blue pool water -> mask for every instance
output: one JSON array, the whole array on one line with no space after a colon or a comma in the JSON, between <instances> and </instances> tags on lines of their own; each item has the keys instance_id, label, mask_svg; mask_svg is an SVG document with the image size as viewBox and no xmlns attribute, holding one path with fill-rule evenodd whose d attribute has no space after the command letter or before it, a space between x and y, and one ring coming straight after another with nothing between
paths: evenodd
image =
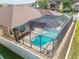
<instances>
[{"instance_id":1,"label":"blue pool water","mask_svg":"<svg viewBox=\"0 0 79 59\"><path fill-rule=\"evenodd\" d=\"M41 46L42 46L49 42L50 41L52 40L43 36L41 36ZM38 36L34 38L32 42L35 46L40 46L40 36Z\"/></svg>"},{"instance_id":2,"label":"blue pool water","mask_svg":"<svg viewBox=\"0 0 79 59\"><path fill-rule=\"evenodd\" d=\"M48 31L43 31L41 34L41 36L36 36L38 37L33 38L32 43L36 46L40 46L40 37L41 39L41 46L42 46L53 40L57 37L58 33L58 31L54 30L50 31L52 30Z\"/></svg>"}]
</instances>

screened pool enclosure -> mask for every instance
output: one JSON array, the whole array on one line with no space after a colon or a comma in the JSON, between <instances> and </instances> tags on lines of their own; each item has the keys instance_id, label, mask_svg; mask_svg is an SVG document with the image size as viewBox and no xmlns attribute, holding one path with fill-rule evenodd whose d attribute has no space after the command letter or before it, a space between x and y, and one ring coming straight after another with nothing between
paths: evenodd
<instances>
[{"instance_id":1,"label":"screened pool enclosure","mask_svg":"<svg viewBox=\"0 0 79 59\"><path fill-rule=\"evenodd\" d=\"M72 21L72 17L69 17L65 15L58 16L46 15L44 16L43 16L39 18L31 20L27 23L22 25L23 26L15 27L18 29L22 32L23 32L23 33L19 39L21 41L19 42L34 49L50 57L53 57L53 55L57 48L61 42L70 25Z\"/></svg>"}]
</instances>

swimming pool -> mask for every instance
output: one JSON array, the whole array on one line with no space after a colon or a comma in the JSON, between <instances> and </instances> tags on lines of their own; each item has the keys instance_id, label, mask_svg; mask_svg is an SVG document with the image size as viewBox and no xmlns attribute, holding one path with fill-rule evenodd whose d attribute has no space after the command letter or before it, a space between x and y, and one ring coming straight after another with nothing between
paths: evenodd
<instances>
[{"instance_id":1,"label":"swimming pool","mask_svg":"<svg viewBox=\"0 0 79 59\"><path fill-rule=\"evenodd\" d=\"M50 43L53 39L54 41L58 34L58 30L57 32L54 28L53 30L48 30L50 31L45 30L39 35L36 37L32 39L32 44L34 44L36 46L40 46L40 44L42 46L48 43L49 41ZM40 43L41 40L41 44Z\"/></svg>"},{"instance_id":2,"label":"swimming pool","mask_svg":"<svg viewBox=\"0 0 79 59\"><path fill-rule=\"evenodd\" d=\"M52 40L43 36L38 36L34 38L32 42L35 46L40 46L40 45L42 46L49 42L50 41ZM41 39L41 44L40 43L40 37Z\"/></svg>"}]
</instances>

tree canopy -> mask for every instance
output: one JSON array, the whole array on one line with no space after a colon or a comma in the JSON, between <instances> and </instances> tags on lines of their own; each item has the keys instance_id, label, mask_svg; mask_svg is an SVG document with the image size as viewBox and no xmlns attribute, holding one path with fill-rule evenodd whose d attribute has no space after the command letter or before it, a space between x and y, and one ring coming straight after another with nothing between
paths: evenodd
<instances>
[{"instance_id":1,"label":"tree canopy","mask_svg":"<svg viewBox=\"0 0 79 59\"><path fill-rule=\"evenodd\" d=\"M72 0L64 0L64 4L63 2L64 8L71 8Z\"/></svg>"},{"instance_id":2,"label":"tree canopy","mask_svg":"<svg viewBox=\"0 0 79 59\"><path fill-rule=\"evenodd\" d=\"M71 8L72 2L72 0L63 0L63 7L64 11L72 11L72 6Z\"/></svg>"},{"instance_id":3,"label":"tree canopy","mask_svg":"<svg viewBox=\"0 0 79 59\"><path fill-rule=\"evenodd\" d=\"M39 7L43 9L46 9L47 7L47 0L38 0Z\"/></svg>"},{"instance_id":4,"label":"tree canopy","mask_svg":"<svg viewBox=\"0 0 79 59\"><path fill-rule=\"evenodd\" d=\"M1 5L0 3L0 8L3 7L2 3Z\"/></svg>"}]
</instances>

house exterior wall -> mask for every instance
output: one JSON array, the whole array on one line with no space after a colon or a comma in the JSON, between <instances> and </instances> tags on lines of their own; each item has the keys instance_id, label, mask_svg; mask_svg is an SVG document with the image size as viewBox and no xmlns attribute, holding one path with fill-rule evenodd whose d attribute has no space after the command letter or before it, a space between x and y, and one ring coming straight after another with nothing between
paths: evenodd
<instances>
[{"instance_id":1,"label":"house exterior wall","mask_svg":"<svg viewBox=\"0 0 79 59\"><path fill-rule=\"evenodd\" d=\"M2 30L3 28L3 35L8 36L9 36L9 32L7 27L3 27Z\"/></svg>"},{"instance_id":2,"label":"house exterior wall","mask_svg":"<svg viewBox=\"0 0 79 59\"><path fill-rule=\"evenodd\" d=\"M14 36L13 31L9 28L5 26L0 26L0 28L3 34L0 33L1 35L9 37L14 39ZM12 34L11 36L10 31L11 30Z\"/></svg>"}]
</instances>

